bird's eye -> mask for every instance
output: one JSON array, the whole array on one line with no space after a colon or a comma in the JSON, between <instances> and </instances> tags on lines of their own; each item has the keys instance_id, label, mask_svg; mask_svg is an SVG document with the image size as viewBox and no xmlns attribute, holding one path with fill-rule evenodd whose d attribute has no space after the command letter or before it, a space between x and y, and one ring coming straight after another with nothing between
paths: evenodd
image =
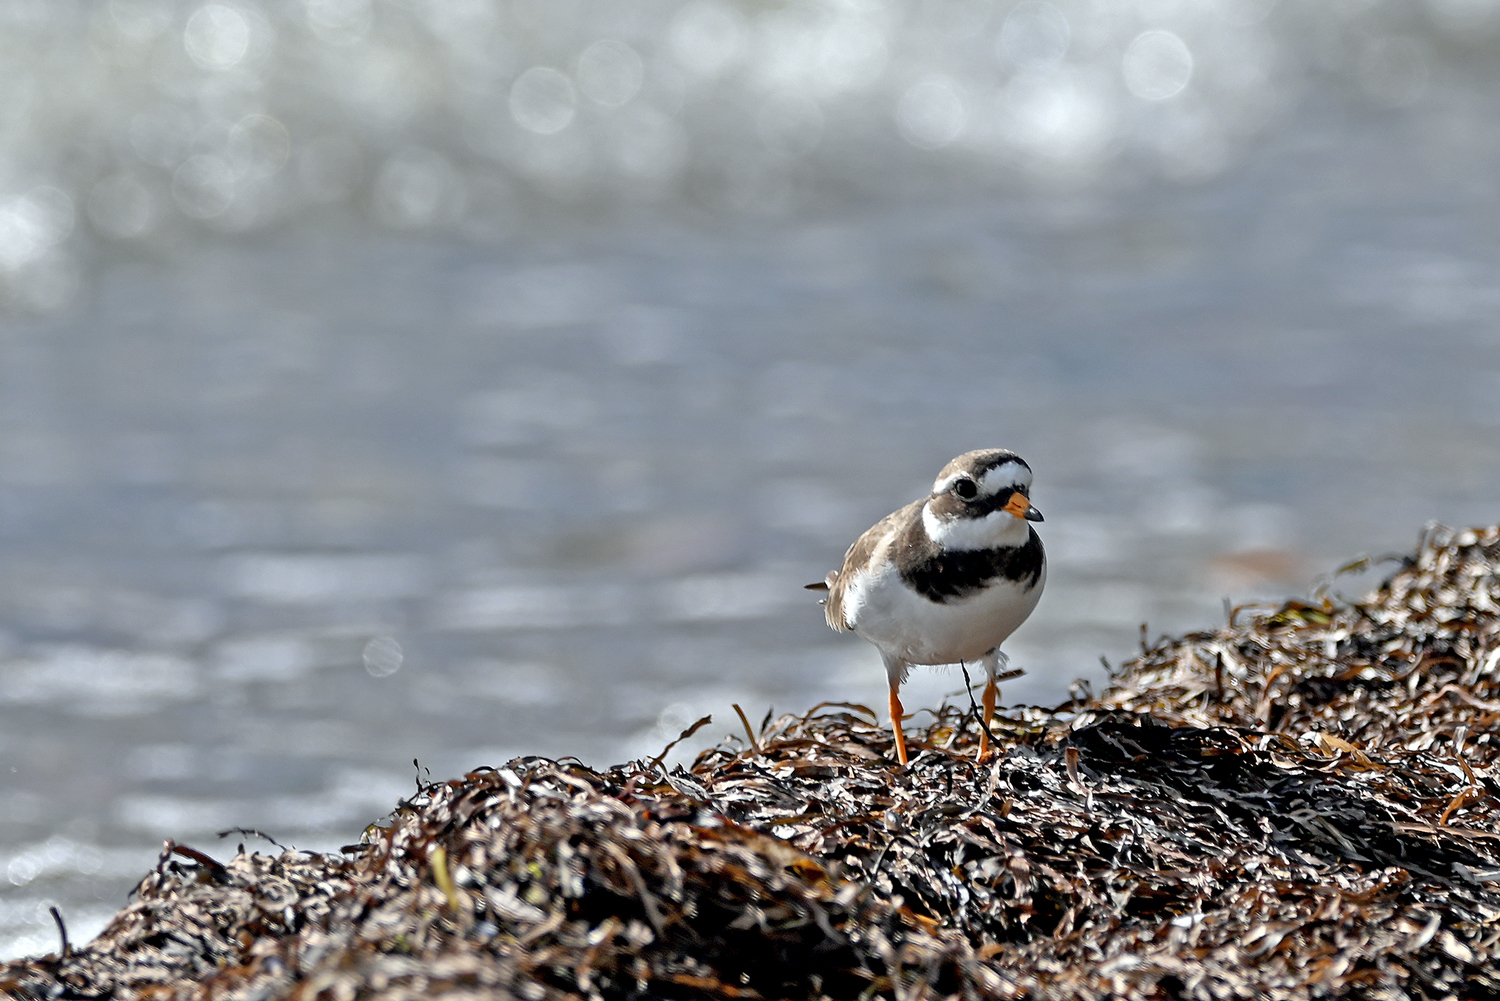
<instances>
[{"instance_id":1,"label":"bird's eye","mask_svg":"<svg viewBox=\"0 0 1500 1001\"><path fill-rule=\"evenodd\" d=\"M974 481L966 479L961 479L954 484L953 491L956 495L963 499L972 499L977 495L978 489Z\"/></svg>"}]
</instances>

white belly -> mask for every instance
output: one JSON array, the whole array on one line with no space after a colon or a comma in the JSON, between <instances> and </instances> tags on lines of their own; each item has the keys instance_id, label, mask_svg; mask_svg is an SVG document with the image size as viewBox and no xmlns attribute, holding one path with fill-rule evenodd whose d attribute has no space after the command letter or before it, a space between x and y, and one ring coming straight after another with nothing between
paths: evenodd
<instances>
[{"instance_id":1,"label":"white belly","mask_svg":"<svg viewBox=\"0 0 1500 1001\"><path fill-rule=\"evenodd\" d=\"M1002 581L968 596L943 603L931 602L904 585L895 569L889 566L880 574L862 574L851 582L846 598L847 617L854 631L878 647L884 655L915 665L947 664L973 661L999 646L1030 615L1039 600L1045 581L1045 565L1035 585L1030 588Z\"/></svg>"}]
</instances>

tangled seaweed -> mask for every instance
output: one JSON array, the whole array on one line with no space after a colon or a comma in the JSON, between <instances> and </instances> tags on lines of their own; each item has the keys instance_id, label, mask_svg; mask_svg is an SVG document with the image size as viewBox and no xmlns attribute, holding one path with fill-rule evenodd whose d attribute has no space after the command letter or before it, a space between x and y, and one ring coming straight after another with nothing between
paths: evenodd
<instances>
[{"instance_id":1,"label":"tangled seaweed","mask_svg":"<svg viewBox=\"0 0 1500 1001\"><path fill-rule=\"evenodd\" d=\"M128 905L92 944L0 968L0 990L25 998L836 998L1500 998L1500 840L1493 726L1500 717L1500 528L1435 532L1378 591L1359 603L1291 602L1218 629L1162 641L1122 668L1105 694L1052 709L1014 708L994 727L1000 753L980 765L975 713L945 706L923 733L909 729L910 767L895 766L890 734L863 706L829 706L779 719L702 754L690 769L644 760L598 772L576 762L526 758L426 786L343 854L239 854L225 864L171 841Z\"/></svg>"}]
</instances>

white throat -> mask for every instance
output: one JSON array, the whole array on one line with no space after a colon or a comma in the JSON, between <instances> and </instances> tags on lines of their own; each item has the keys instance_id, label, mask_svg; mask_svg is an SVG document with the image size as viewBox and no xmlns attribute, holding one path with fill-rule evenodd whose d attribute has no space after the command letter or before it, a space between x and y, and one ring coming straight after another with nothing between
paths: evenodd
<instances>
[{"instance_id":1,"label":"white throat","mask_svg":"<svg viewBox=\"0 0 1500 1001\"><path fill-rule=\"evenodd\" d=\"M929 537L940 547L950 550L976 550L1023 545L1030 539L1030 527L1028 523L1002 510L997 510L979 518L956 517L946 521L933 514L929 503L924 503L922 510L923 523Z\"/></svg>"}]
</instances>

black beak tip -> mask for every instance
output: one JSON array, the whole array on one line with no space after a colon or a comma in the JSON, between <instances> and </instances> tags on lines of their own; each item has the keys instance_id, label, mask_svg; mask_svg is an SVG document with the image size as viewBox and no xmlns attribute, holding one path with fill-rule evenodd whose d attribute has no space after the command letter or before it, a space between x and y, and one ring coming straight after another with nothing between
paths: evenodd
<instances>
[{"instance_id":1,"label":"black beak tip","mask_svg":"<svg viewBox=\"0 0 1500 1001\"><path fill-rule=\"evenodd\" d=\"M1027 510L1025 516L1025 520L1039 523L1045 521L1042 515L1036 508L1032 507Z\"/></svg>"}]
</instances>

